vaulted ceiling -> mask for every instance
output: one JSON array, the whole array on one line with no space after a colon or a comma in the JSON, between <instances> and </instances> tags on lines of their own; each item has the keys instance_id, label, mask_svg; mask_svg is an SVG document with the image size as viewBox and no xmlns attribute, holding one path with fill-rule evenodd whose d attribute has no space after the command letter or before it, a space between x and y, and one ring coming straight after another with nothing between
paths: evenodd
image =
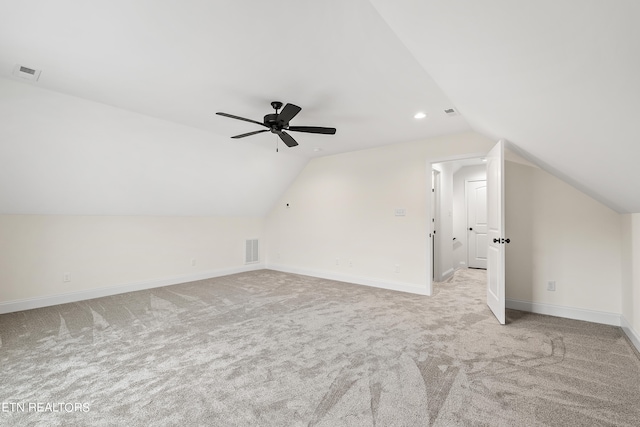
<instances>
[{"instance_id":1,"label":"vaulted ceiling","mask_svg":"<svg viewBox=\"0 0 640 427\"><path fill-rule=\"evenodd\" d=\"M0 213L156 214L161 215L264 215L309 158L469 130L511 141L525 156L620 212L640 212L640 128L634 119L640 111L640 33L640 4L633 1L570 0L530 2L506 0L447 1L395 0L150 1L23 0L0 5ZM293 124L337 127L336 136L295 134L300 146L287 149L270 132L234 141L228 137L258 129L256 125L214 115L218 110L260 121L275 100L297 104L303 108ZM13 74L17 65L42 71L37 82ZM449 117L443 111L454 107L461 115ZM428 115L423 121L412 118L420 110Z\"/></svg>"}]
</instances>

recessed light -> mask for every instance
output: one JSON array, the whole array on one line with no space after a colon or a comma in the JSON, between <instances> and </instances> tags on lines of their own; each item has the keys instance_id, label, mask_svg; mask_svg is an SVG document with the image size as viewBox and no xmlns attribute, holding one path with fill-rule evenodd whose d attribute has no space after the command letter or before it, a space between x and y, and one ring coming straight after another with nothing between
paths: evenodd
<instances>
[{"instance_id":1,"label":"recessed light","mask_svg":"<svg viewBox=\"0 0 640 427\"><path fill-rule=\"evenodd\" d=\"M484 157L479 159L483 162L487 162L487 159Z\"/></svg>"},{"instance_id":2,"label":"recessed light","mask_svg":"<svg viewBox=\"0 0 640 427\"><path fill-rule=\"evenodd\" d=\"M322 148L318 147L316 147L312 150L315 152L319 152L322 151Z\"/></svg>"},{"instance_id":3,"label":"recessed light","mask_svg":"<svg viewBox=\"0 0 640 427\"><path fill-rule=\"evenodd\" d=\"M419 112L414 115L414 118L418 119L422 119L426 117L426 114L423 112Z\"/></svg>"}]
</instances>

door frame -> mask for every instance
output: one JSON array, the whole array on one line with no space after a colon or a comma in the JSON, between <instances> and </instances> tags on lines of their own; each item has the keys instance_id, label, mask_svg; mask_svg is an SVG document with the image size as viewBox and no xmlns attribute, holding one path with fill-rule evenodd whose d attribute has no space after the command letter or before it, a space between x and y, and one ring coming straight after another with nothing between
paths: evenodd
<instances>
[{"instance_id":1,"label":"door frame","mask_svg":"<svg viewBox=\"0 0 640 427\"><path fill-rule=\"evenodd\" d=\"M426 197L427 206L426 206L428 230L431 230L432 216L432 207L431 196L433 185L433 177L432 172L434 163L438 163L470 159L475 158L486 157L487 152L476 152L470 153L440 157L428 158L426 160L426 168L428 180L427 185L428 193ZM429 231L426 238L427 254L426 264L427 290L427 295L429 296L433 295L433 273L431 265L431 261L433 258L432 249L433 241L432 232ZM439 225L440 224L436 223L436 230Z\"/></svg>"},{"instance_id":2,"label":"door frame","mask_svg":"<svg viewBox=\"0 0 640 427\"><path fill-rule=\"evenodd\" d=\"M440 259L441 241L440 237L443 233L439 232L440 220L440 178L440 171L432 168L432 198L430 228L430 232L432 239L432 243L431 247L433 251L431 257L432 263L431 280L433 281L441 276Z\"/></svg>"}]
</instances>

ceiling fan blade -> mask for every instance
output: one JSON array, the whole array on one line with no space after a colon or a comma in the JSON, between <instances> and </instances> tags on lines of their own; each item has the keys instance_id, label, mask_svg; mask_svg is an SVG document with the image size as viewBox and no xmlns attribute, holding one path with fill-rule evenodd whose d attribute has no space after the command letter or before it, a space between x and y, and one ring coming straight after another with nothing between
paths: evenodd
<instances>
[{"instance_id":1,"label":"ceiling fan blade","mask_svg":"<svg viewBox=\"0 0 640 427\"><path fill-rule=\"evenodd\" d=\"M321 127L301 126L290 126L287 130L291 131L311 133L322 134L328 134L332 135L336 133L336 129L334 128Z\"/></svg>"},{"instance_id":2,"label":"ceiling fan blade","mask_svg":"<svg viewBox=\"0 0 640 427\"><path fill-rule=\"evenodd\" d=\"M263 129L265 130L260 130L247 133L234 136L233 136L230 138L237 139L253 135L260 133L267 132L270 130L268 129Z\"/></svg>"},{"instance_id":3,"label":"ceiling fan blade","mask_svg":"<svg viewBox=\"0 0 640 427\"><path fill-rule=\"evenodd\" d=\"M257 121L237 116L226 113L221 112L217 112L216 114L222 116L231 118L248 122L257 124L263 126L267 127L265 124Z\"/></svg>"},{"instance_id":4,"label":"ceiling fan blade","mask_svg":"<svg viewBox=\"0 0 640 427\"><path fill-rule=\"evenodd\" d=\"M298 143L288 134L284 132L279 132L278 135L285 144L289 147L293 147L298 145Z\"/></svg>"},{"instance_id":5,"label":"ceiling fan blade","mask_svg":"<svg viewBox=\"0 0 640 427\"><path fill-rule=\"evenodd\" d=\"M284 125L286 124L301 111L301 108L293 104L287 103L282 110L278 115L278 121Z\"/></svg>"}]
</instances>

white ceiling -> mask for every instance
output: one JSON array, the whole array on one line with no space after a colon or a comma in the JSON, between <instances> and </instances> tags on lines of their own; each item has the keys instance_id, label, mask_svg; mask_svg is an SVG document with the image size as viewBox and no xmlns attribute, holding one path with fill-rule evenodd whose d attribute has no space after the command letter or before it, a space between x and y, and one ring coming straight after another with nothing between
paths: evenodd
<instances>
[{"instance_id":1,"label":"white ceiling","mask_svg":"<svg viewBox=\"0 0 640 427\"><path fill-rule=\"evenodd\" d=\"M640 110L640 2L633 0L547 0L525 1L503 0L459 0L437 1L411 0L371 0L386 21L427 72L447 94L474 130L494 138L506 138L542 167L566 180L619 212L640 212L640 127L638 123Z\"/></svg>"},{"instance_id":2,"label":"white ceiling","mask_svg":"<svg viewBox=\"0 0 640 427\"><path fill-rule=\"evenodd\" d=\"M450 118L442 112L452 104L398 39L367 0L329 0L320 2L293 0L257 1L131 1L88 2L80 0L28 1L6 2L0 11L0 76L10 77L15 63L42 70L38 86L198 128L226 137L260 129L255 125L213 115L220 111L261 121L264 115L273 112L270 101L291 102L304 108L291 124L337 127L336 137L296 134L302 146L295 149L299 155L312 155L314 147L322 147L328 154L470 129L462 117ZM237 143L271 143L275 137L265 133ZM419 109L432 115L428 120L417 122L412 117Z\"/></svg>"},{"instance_id":3,"label":"white ceiling","mask_svg":"<svg viewBox=\"0 0 640 427\"><path fill-rule=\"evenodd\" d=\"M640 2L575 0L527 2L508 0L442 1L394 0L150 1L26 0L0 3L0 78L0 114L11 118L0 125L0 213L178 214L265 214L309 158L473 129L490 137L509 139L527 156L620 212L640 212L640 176L635 163L640 156L640 130L634 119L639 109L640 41ZM293 134L301 145L275 153L275 136L267 133L232 141L229 136L259 129L255 125L214 115L218 110L260 121L273 100L294 103L304 108L291 124L337 127L336 136ZM30 83L11 76L16 64L42 70L38 83ZM442 110L454 107L463 114L448 118ZM427 119L413 120L416 111L427 112ZM36 104L39 114L30 114Z\"/></svg>"}]
</instances>

